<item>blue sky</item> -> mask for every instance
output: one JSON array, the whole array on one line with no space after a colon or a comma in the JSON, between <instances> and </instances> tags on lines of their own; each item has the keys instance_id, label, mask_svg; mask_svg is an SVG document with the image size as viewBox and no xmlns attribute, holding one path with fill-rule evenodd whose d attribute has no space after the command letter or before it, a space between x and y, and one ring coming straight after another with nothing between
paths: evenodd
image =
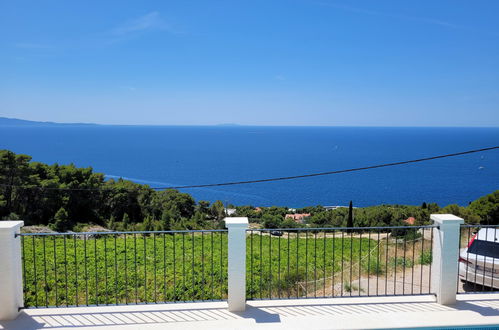
<instances>
[{"instance_id":1,"label":"blue sky","mask_svg":"<svg viewBox=\"0 0 499 330\"><path fill-rule=\"evenodd\" d=\"M119 124L205 125L227 123L255 125L442 126L499 126L499 1L433 1L336 1L332 0L268 1L44 1L3 0L0 7L0 116L49 121Z\"/></svg>"}]
</instances>

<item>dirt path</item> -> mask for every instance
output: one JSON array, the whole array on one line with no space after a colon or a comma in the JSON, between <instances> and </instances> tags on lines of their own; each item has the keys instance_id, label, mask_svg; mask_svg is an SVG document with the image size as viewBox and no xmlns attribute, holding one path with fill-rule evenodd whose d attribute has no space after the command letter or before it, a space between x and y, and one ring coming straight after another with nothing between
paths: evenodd
<instances>
[{"instance_id":1,"label":"dirt path","mask_svg":"<svg viewBox=\"0 0 499 330\"><path fill-rule=\"evenodd\" d=\"M377 276L375 275L354 280L350 284L349 275L345 274L342 282L340 277L335 277L336 284L329 280L324 291L324 283L317 284L317 291L314 293L318 296L348 296L387 295L416 294L424 294L430 292L430 266L426 265L416 265L413 267L409 267L404 269L397 269L396 275L393 271L389 271L388 276L382 275ZM309 295L314 295L313 290L310 290ZM334 290L334 295L331 291Z\"/></svg>"},{"instance_id":2,"label":"dirt path","mask_svg":"<svg viewBox=\"0 0 499 330\"><path fill-rule=\"evenodd\" d=\"M386 276L382 275L378 276L361 277L360 280L352 280L351 285L346 275L343 279L343 285L340 278L335 280L339 283L334 283L334 296L356 296L395 295L426 294L431 293L430 286L431 270L429 265L415 265L414 268L405 268L405 272L399 268L396 274L392 271ZM490 288L482 288L478 285L463 282L459 280L456 288L459 293L490 290ZM325 291L322 283L317 285L317 290L315 293L318 296L332 296L332 290L331 285L333 284L330 280L326 285ZM312 289L309 296L314 294Z\"/></svg>"}]
</instances>

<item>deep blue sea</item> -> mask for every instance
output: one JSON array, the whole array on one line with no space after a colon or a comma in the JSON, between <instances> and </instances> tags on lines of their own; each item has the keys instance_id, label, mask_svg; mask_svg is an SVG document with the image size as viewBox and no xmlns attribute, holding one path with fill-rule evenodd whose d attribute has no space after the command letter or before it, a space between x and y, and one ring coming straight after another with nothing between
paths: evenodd
<instances>
[{"instance_id":1,"label":"deep blue sea","mask_svg":"<svg viewBox=\"0 0 499 330\"><path fill-rule=\"evenodd\" d=\"M499 128L376 128L332 127L255 127L241 126L231 127L105 126L80 126L14 127L0 126L0 148L31 155L35 161L64 164L73 163L79 166L92 166L95 170L113 178L120 177L154 186L189 185L288 176L358 167L456 152L477 148L499 145ZM286 181L211 188L186 189L198 200L221 201L238 205L268 206L273 205L296 207L311 205L346 205L351 199L356 207L389 203L418 205L424 202L436 202L441 206L453 203L465 205L470 201L499 189L499 150L487 152L408 165L351 173Z\"/></svg>"}]
</instances>

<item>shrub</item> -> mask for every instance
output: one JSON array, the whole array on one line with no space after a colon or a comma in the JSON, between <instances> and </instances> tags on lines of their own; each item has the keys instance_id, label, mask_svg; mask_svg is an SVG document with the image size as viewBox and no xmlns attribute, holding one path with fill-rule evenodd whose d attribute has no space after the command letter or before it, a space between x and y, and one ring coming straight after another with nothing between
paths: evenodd
<instances>
[{"instance_id":1,"label":"shrub","mask_svg":"<svg viewBox=\"0 0 499 330\"><path fill-rule=\"evenodd\" d=\"M364 290L359 288L358 286L351 283L345 282L344 285L344 290L347 292L357 291L364 292Z\"/></svg>"},{"instance_id":2,"label":"shrub","mask_svg":"<svg viewBox=\"0 0 499 330\"><path fill-rule=\"evenodd\" d=\"M432 252L430 251L423 251L419 258L419 263L422 265L427 265L432 263Z\"/></svg>"},{"instance_id":3,"label":"shrub","mask_svg":"<svg viewBox=\"0 0 499 330\"><path fill-rule=\"evenodd\" d=\"M389 264L393 267L404 267L409 268L413 266L414 264L413 260L408 258L400 257L396 257L398 258L391 258Z\"/></svg>"},{"instance_id":4,"label":"shrub","mask_svg":"<svg viewBox=\"0 0 499 330\"><path fill-rule=\"evenodd\" d=\"M364 260L362 264L362 268L364 272L368 273L368 275L382 275L384 272L384 265L375 257L371 257L370 259Z\"/></svg>"}]
</instances>

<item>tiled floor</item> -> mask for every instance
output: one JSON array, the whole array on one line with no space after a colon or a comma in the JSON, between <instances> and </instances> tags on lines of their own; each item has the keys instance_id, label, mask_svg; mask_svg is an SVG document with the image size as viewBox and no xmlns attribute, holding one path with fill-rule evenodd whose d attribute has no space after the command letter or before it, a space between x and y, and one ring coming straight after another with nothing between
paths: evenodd
<instances>
[{"instance_id":1,"label":"tiled floor","mask_svg":"<svg viewBox=\"0 0 499 330\"><path fill-rule=\"evenodd\" d=\"M467 294L459 296L457 305L451 306L444 306L434 303L434 296L347 298L294 300L249 301L246 312L236 313L228 312L226 302L189 303L146 305L110 306L67 308L33 309L23 311L16 321L0 322L0 328L7 329L101 329L109 328L114 329L247 329L259 328L270 329L362 329L432 327L499 325L499 294Z\"/></svg>"}]
</instances>

